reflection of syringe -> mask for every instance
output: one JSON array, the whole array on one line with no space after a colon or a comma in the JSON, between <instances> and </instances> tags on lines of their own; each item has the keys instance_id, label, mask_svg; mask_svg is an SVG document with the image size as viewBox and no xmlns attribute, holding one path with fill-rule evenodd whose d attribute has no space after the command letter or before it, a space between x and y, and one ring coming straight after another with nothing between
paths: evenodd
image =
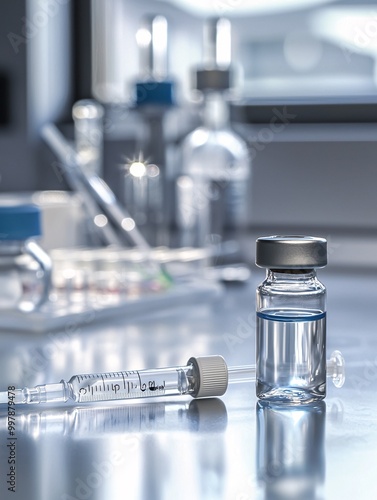
<instances>
[{"instance_id":1,"label":"reflection of syringe","mask_svg":"<svg viewBox=\"0 0 377 500\"><path fill-rule=\"evenodd\" d=\"M42 385L31 388L16 389L10 388L4 392L0 393L0 403L17 404L73 402L80 403L113 400L122 400L160 396L189 395L195 398L221 396L227 391L228 383L247 382L255 381L255 366L245 366L227 367L225 360L220 356L191 357L186 366L182 366L154 369L126 371L95 374L74 375L68 382L63 380L59 383ZM339 351L334 351L331 357L327 362L327 375L333 380L335 387L341 387L344 382L344 359Z\"/></svg>"},{"instance_id":2,"label":"reflection of syringe","mask_svg":"<svg viewBox=\"0 0 377 500\"><path fill-rule=\"evenodd\" d=\"M136 403L116 406L111 405L97 406L90 405L74 407L70 406L43 407L25 406L17 414L17 431L31 435L35 439L42 434L52 434L69 436L75 439L92 439L101 436L117 435L143 432L143 434L159 432L184 431L196 432L200 430L207 433L223 431L227 425L227 411L223 401L218 398L209 398L201 399L173 401L160 401ZM4 412L0 417L0 428L6 428L8 414Z\"/></svg>"}]
</instances>

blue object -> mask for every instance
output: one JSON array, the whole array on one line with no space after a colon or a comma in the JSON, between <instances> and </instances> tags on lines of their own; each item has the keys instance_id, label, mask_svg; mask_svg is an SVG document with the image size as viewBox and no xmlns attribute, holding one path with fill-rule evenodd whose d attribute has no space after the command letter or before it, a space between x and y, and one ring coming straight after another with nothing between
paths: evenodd
<instances>
[{"instance_id":1,"label":"blue object","mask_svg":"<svg viewBox=\"0 0 377 500\"><path fill-rule=\"evenodd\" d=\"M13 206L0 206L0 240L25 240L32 237L41 235L41 225L40 208L34 205L15 205Z\"/></svg>"},{"instance_id":2,"label":"blue object","mask_svg":"<svg viewBox=\"0 0 377 500\"><path fill-rule=\"evenodd\" d=\"M326 318L326 312L314 311L305 311L305 314L299 313L300 314L291 315L279 314L275 313L271 314L269 310L269 313L261 312L257 312L257 317L267 320L271 321L275 321L287 323L293 322L295 323L302 322L317 321ZM287 310L287 313L292 312L289 310Z\"/></svg>"},{"instance_id":3,"label":"blue object","mask_svg":"<svg viewBox=\"0 0 377 500\"><path fill-rule=\"evenodd\" d=\"M173 91L174 85L172 81L161 81L149 80L149 81L136 82L136 105L139 106L153 105L154 106L174 106L174 100Z\"/></svg>"}]
</instances>

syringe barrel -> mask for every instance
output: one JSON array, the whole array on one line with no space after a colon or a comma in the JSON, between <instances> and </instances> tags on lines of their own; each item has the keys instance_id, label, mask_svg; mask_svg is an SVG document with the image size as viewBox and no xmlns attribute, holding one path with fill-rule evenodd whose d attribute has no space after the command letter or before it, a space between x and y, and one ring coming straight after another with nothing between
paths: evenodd
<instances>
[{"instance_id":1,"label":"syringe barrel","mask_svg":"<svg viewBox=\"0 0 377 500\"><path fill-rule=\"evenodd\" d=\"M209 397L220 396L225 393L228 383L228 374L225 360L220 356L203 356L190 358L186 366L173 367L133 371L125 371L96 374L78 375L73 376L68 383L71 398L76 402L84 402L110 400L142 398L175 395L190 395L194 397Z\"/></svg>"},{"instance_id":2,"label":"syringe barrel","mask_svg":"<svg viewBox=\"0 0 377 500\"><path fill-rule=\"evenodd\" d=\"M191 364L187 366L131 371L125 371L96 374L78 375L73 376L68 383L71 389L71 397L77 402L84 402L110 400L142 398L161 396L190 394L194 391L193 382L193 369Z\"/></svg>"}]
</instances>

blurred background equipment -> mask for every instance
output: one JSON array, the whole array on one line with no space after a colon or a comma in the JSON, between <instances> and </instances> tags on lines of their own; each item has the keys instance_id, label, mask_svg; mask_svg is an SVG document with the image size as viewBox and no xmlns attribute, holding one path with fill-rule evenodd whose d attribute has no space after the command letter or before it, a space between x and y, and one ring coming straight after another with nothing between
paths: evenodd
<instances>
[{"instance_id":1,"label":"blurred background equipment","mask_svg":"<svg viewBox=\"0 0 377 500\"><path fill-rule=\"evenodd\" d=\"M143 1L136 3L123 0L68 2L46 2L54 6L45 7L43 2L17 0L7 14L5 43L1 49L2 95L0 143L3 153L0 190L5 191L26 191L67 188L58 174L59 168L51 169L52 158L41 141L40 130L48 122L61 123L67 136L73 138L70 115L73 104L83 99L94 99L104 107L103 177L132 215L134 205L142 222L144 216L137 203L145 197L151 205L148 217L160 226L158 244L171 244L171 234L159 224L161 196L148 194L148 186L160 184L160 176L164 176L170 199L164 199L164 216L170 226L175 217L172 183L181 170L181 140L201 123L198 100L192 93L191 70L203 61L208 65L210 44L203 45L203 28L209 18L227 18L232 26L231 52L222 44L216 48L222 65L232 63L237 99L233 98L230 115L232 128L246 140L253 165L253 176L246 182L248 193L247 228L271 234L282 227L299 232L304 225L311 234L324 228L327 236L360 232L368 238L375 226L376 201L373 190L377 174L375 169L376 61L373 2L327 1L253 2L225 2ZM152 95L151 81L165 92L170 106L158 106L153 116L139 101L147 87ZM321 203L313 202L319 195ZM49 71L53 60L54 71Z\"/></svg>"},{"instance_id":2,"label":"blurred background equipment","mask_svg":"<svg viewBox=\"0 0 377 500\"><path fill-rule=\"evenodd\" d=\"M328 237L332 265L367 265L373 261L376 203L373 187L377 178L374 160L376 153L376 45L369 7L335 0L276 2L229 2L141 1L136 4L127 0L46 2L16 0L7 20L7 45L1 49L3 99L0 141L3 153L0 204L17 201L20 197L67 198L59 205L54 200L54 213L64 225L60 232L49 214L52 208L41 207L48 244L45 250L74 249L76 263L104 258L104 247L113 258L117 247L124 263L126 247L134 247L148 267L161 252L166 256L153 266L172 285L184 277L208 283L248 281L254 257L252 239L261 234L311 233ZM93 280L77 269L74 287L89 289ZM81 246L85 259L76 257ZM58 288L69 281L60 278ZM60 257L55 267L62 270ZM341 244L351 236L351 243Z\"/></svg>"}]
</instances>

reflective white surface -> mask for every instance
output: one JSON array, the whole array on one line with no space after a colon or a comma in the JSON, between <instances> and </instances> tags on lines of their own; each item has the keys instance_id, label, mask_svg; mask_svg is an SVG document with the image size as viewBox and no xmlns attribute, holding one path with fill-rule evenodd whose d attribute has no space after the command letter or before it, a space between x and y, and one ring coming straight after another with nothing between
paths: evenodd
<instances>
[{"instance_id":1,"label":"reflective white surface","mask_svg":"<svg viewBox=\"0 0 377 500\"><path fill-rule=\"evenodd\" d=\"M377 379L377 341L374 311L377 301L376 274L347 273L337 274L324 270L319 275L328 288L328 354L335 348L341 350L347 362L346 383L340 391L329 384L325 404L293 410L258 407L253 384L233 384L221 400L166 399L149 402L108 403L97 406L84 405L54 408L40 406L16 409L16 494L7 490L9 443L5 407L0 408L0 498L40 500L105 499L159 500L184 499L248 500L261 499L374 499L377 495L375 466L377 459L376 383ZM191 355L222 354L230 365L254 363L254 299L256 286L263 277L257 270L248 286L230 288L215 302L136 319L118 318L104 325L95 325L95 317L89 317L86 327L67 326L64 331L39 335L2 332L0 336L0 391L9 385L30 385L56 381L76 373L169 366L185 363Z\"/></svg>"}]
</instances>

